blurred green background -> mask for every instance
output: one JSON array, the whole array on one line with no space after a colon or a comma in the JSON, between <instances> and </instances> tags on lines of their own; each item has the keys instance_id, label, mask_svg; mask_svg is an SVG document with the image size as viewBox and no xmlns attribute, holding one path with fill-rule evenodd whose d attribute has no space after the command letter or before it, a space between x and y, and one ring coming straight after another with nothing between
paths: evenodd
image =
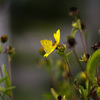
<instances>
[{"instance_id":1,"label":"blurred green background","mask_svg":"<svg viewBox=\"0 0 100 100\"><path fill-rule=\"evenodd\" d=\"M88 43L88 52L91 53L91 45L96 42L99 41L98 29L100 28L100 1L98 0L68 0L0 0L0 35L4 34L8 34L9 39L8 43L5 45L10 45L16 48L16 53L14 57L13 58L12 65L12 69L13 85L17 87L14 90L14 100L42 100L44 91L45 92L50 91L50 86L52 83L50 78L42 68L38 66L38 60L43 57L39 54L39 48L41 47L40 42L40 40L45 39L53 38L53 33L57 31L57 29L61 29L61 42L59 43L66 43L66 37L71 31L72 26L71 25L73 18L69 16L69 8L73 6L75 6L79 9L80 17L83 23L85 23L87 28L89 32ZM84 53L83 49L82 44L80 41L79 33L75 36L77 40L76 50L78 54L79 58ZM71 67L73 75L80 71L80 69L75 61L74 55L70 57L72 67ZM6 62L7 64L7 60L4 56L4 59L0 58L1 62L1 64ZM58 58L60 57L56 54L53 53L48 57L53 56L56 60L57 56Z\"/></svg>"}]
</instances>

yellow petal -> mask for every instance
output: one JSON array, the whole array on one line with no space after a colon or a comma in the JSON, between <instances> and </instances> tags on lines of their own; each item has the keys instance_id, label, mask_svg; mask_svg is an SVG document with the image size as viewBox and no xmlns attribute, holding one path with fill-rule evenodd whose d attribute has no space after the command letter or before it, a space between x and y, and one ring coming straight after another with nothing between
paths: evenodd
<instances>
[{"instance_id":1,"label":"yellow petal","mask_svg":"<svg viewBox=\"0 0 100 100\"><path fill-rule=\"evenodd\" d=\"M55 34L54 32L54 37L58 46L59 43L60 41L60 30L59 28Z\"/></svg>"},{"instance_id":2,"label":"yellow petal","mask_svg":"<svg viewBox=\"0 0 100 100\"><path fill-rule=\"evenodd\" d=\"M46 53L43 57L47 57L49 54Z\"/></svg>"}]
</instances>

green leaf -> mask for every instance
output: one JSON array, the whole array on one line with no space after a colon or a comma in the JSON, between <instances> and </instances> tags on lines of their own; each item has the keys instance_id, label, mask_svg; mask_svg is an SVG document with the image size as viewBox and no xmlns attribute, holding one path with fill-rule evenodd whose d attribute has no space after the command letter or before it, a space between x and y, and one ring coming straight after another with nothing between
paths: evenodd
<instances>
[{"instance_id":1,"label":"green leaf","mask_svg":"<svg viewBox=\"0 0 100 100\"><path fill-rule=\"evenodd\" d=\"M6 88L11 87L10 79L5 65L3 65L3 69L5 77L7 77L4 81Z\"/></svg>"},{"instance_id":2,"label":"green leaf","mask_svg":"<svg viewBox=\"0 0 100 100\"><path fill-rule=\"evenodd\" d=\"M49 89L51 90L51 92L55 99L59 98L57 97L59 96L53 88Z\"/></svg>"},{"instance_id":3,"label":"green leaf","mask_svg":"<svg viewBox=\"0 0 100 100\"><path fill-rule=\"evenodd\" d=\"M6 88L5 93L4 91L3 96L7 95L10 96L11 92L11 90L15 88L15 86L10 87Z\"/></svg>"},{"instance_id":4,"label":"green leaf","mask_svg":"<svg viewBox=\"0 0 100 100\"><path fill-rule=\"evenodd\" d=\"M72 31L71 35L73 38L78 30L76 29Z\"/></svg>"},{"instance_id":5,"label":"green leaf","mask_svg":"<svg viewBox=\"0 0 100 100\"><path fill-rule=\"evenodd\" d=\"M50 93L44 93L43 96L43 100L52 100L53 99L53 95Z\"/></svg>"},{"instance_id":6,"label":"green leaf","mask_svg":"<svg viewBox=\"0 0 100 100\"><path fill-rule=\"evenodd\" d=\"M99 49L95 51L91 57L91 58L88 63L86 68L88 68L86 70L88 78L91 80L89 81L94 81L95 79L96 71L97 63L99 62L100 58L100 49Z\"/></svg>"},{"instance_id":7,"label":"green leaf","mask_svg":"<svg viewBox=\"0 0 100 100\"><path fill-rule=\"evenodd\" d=\"M0 84L4 81L7 77L1 77L0 80Z\"/></svg>"},{"instance_id":8,"label":"green leaf","mask_svg":"<svg viewBox=\"0 0 100 100\"><path fill-rule=\"evenodd\" d=\"M83 88L83 87L79 85L80 90L79 91L84 100L87 100L87 90Z\"/></svg>"},{"instance_id":9,"label":"green leaf","mask_svg":"<svg viewBox=\"0 0 100 100\"><path fill-rule=\"evenodd\" d=\"M0 55L2 52L2 45L0 45Z\"/></svg>"},{"instance_id":10,"label":"green leaf","mask_svg":"<svg viewBox=\"0 0 100 100\"><path fill-rule=\"evenodd\" d=\"M98 87L97 90L97 95L100 100L100 87Z\"/></svg>"},{"instance_id":11,"label":"green leaf","mask_svg":"<svg viewBox=\"0 0 100 100\"><path fill-rule=\"evenodd\" d=\"M72 52L72 51L68 53L67 52L66 57L66 58L69 63L69 56Z\"/></svg>"},{"instance_id":12,"label":"green leaf","mask_svg":"<svg viewBox=\"0 0 100 100\"><path fill-rule=\"evenodd\" d=\"M91 88L91 86L89 80L87 78L86 83L86 87L88 94Z\"/></svg>"},{"instance_id":13,"label":"green leaf","mask_svg":"<svg viewBox=\"0 0 100 100\"><path fill-rule=\"evenodd\" d=\"M79 30L81 30L81 22L79 18L77 21Z\"/></svg>"},{"instance_id":14,"label":"green leaf","mask_svg":"<svg viewBox=\"0 0 100 100\"><path fill-rule=\"evenodd\" d=\"M6 91L6 88L0 86L0 92L3 93Z\"/></svg>"}]
</instances>

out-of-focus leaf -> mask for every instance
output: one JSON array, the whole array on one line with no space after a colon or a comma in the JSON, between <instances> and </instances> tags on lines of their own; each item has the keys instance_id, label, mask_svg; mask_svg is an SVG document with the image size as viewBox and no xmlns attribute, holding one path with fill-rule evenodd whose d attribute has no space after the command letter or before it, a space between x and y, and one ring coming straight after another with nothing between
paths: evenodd
<instances>
[{"instance_id":1,"label":"out-of-focus leaf","mask_svg":"<svg viewBox=\"0 0 100 100\"><path fill-rule=\"evenodd\" d=\"M3 96L7 95L10 96L11 94L11 90L15 88L15 86L10 87L6 88L5 93L4 91Z\"/></svg>"},{"instance_id":2,"label":"out-of-focus leaf","mask_svg":"<svg viewBox=\"0 0 100 100\"><path fill-rule=\"evenodd\" d=\"M0 55L2 52L2 45L0 45Z\"/></svg>"},{"instance_id":3,"label":"out-of-focus leaf","mask_svg":"<svg viewBox=\"0 0 100 100\"><path fill-rule=\"evenodd\" d=\"M7 77L4 82L5 84L6 88L11 87L10 79L5 65L3 65L3 69L5 77Z\"/></svg>"},{"instance_id":4,"label":"out-of-focus leaf","mask_svg":"<svg viewBox=\"0 0 100 100\"><path fill-rule=\"evenodd\" d=\"M57 100L58 95L59 96L53 88L50 89L52 94L56 100Z\"/></svg>"},{"instance_id":5,"label":"out-of-focus leaf","mask_svg":"<svg viewBox=\"0 0 100 100\"><path fill-rule=\"evenodd\" d=\"M50 93L44 93L43 98L43 100L52 100L53 99L53 95Z\"/></svg>"},{"instance_id":6,"label":"out-of-focus leaf","mask_svg":"<svg viewBox=\"0 0 100 100\"><path fill-rule=\"evenodd\" d=\"M69 56L72 52L72 51L68 53L67 52L66 57L66 58L69 63Z\"/></svg>"},{"instance_id":7,"label":"out-of-focus leaf","mask_svg":"<svg viewBox=\"0 0 100 100\"><path fill-rule=\"evenodd\" d=\"M6 88L0 86L0 92L3 93L6 91Z\"/></svg>"},{"instance_id":8,"label":"out-of-focus leaf","mask_svg":"<svg viewBox=\"0 0 100 100\"><path fill-rule=\"evenodd\" d=\"M97 95L100 100L100 87L98 87L97 90Z\"/></svg>"},{"instance_id":9,"label":"out-of-focus leaf","mask_svg":"<svg viewBox=\"0 0 100 100\"><path fill-rule=\"evenodd\" d=\"M81 30L81 22L79 18L77 21L79 30Z\"/></svg>"},{"instance_id":10,"label":"out-of-focus leaf","mask_svg":"<svg viewBox=\"0 0 100 100\"><path fill-rule=\"evenodd\" d=\"M71 35L73 38L78 30L76 29L72 31Z\"/></svg>"},{"instance_id":11,"label":"out-of-focus leaf","mask_svg":"<svg viewBox=\"0 0 100 100\"><path fill-rule=\"evenodd\" d=\"M4 81L7 77L1 77L0 80L0 84Z\"/></svg>"},{"instance_id":12,"label":"out-of-focus leaf","mask_svg":"<svg viewBox=\"0 0 100 100\"><path fill-rule=\"evenodd\" d=\"M86 83L86 88L88 93L89 93L91 85L90 84L89 80L87 78Z\"/></svg>"},{"instance_id":13,"label":"out-of-focus leaf","mask_svg":"<svg viewBox=\"0 0 100 100\"><path fill-rule=\"evenodd\" d=\"M80 90L79 91L81 95L84 100L87 100L87 90L83 88L83 87L79 85Z\"/></svg>"},{"instance_id":14,"label":"out-of-focus leaf","mask_svg":"<svg viewBox=\"0 0 100 100\"><path fill-rule=\"evenodd\" d=\"M95 80L96 71L97 63L99 62L100 58L100 49L99 49L95 51L92 56L88 63L86 68L88 69L86 69L87 75L90 80L91 81Z\"/></svg>"}]
</instances>

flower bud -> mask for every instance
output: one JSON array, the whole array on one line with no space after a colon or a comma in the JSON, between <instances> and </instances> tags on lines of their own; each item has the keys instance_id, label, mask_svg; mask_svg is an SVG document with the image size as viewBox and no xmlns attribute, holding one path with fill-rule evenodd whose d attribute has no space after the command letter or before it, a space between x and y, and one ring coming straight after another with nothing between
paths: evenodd
<instances>
[{"instance_id":1,"label":"flower bud","mask_svg":"<svg viewBox=\"0 0 100 100\"><path fill-rule=\"evenodd\" d=\"M12 47L11 46L7 46L6 51L7 49L7 54L11 54L11 51Z\"/></svg>"},{"instance_id":2,"label":"flower bud","mask_svg":"<svg viewBox=\"0 0 100 100\"><path fill-rule=\"evenodd\" d=\"M63 97L60 95L57 97L57 100L62 100Z\"/></svg>"},{"instance_id":3,"label":"flower bud","mask_svg":"<svg viewBox=\"0 0 100 100\"><path fill-rule=\"evenodd\" d=\"M81 29L84 30L85 28L85 24L83 23L81 23Z\"/></svg>"},{"instance_id":4,"label":"flower bud","mask_svg":"<svg viewBox=\"0 0 100 100\"><path fill-rule=\"evenodd\" d=\"M81 72L81 77L82 79L86 79L86 74L83 72Z\"/></svg>"},{"instance_id":5,"label":"flower bud","mask_svg":"<svg viewBox=\"0 0 100 100\"><path fill-rule=\"evenodd\" d=\"M89 59L90 55L89 54L85 54L86 58Z\"/></svg>"},{"instance_id":6,"label":"flower bud","mask_svg":"<svg viewBox=\"0 0 100 100\"><path fill-rule=\"evenodd\" d=\"M97 42L91 46L93 49L94 50L96 50L100 48L100 42Z\"/></svg>"},{"instance_id":7,"label":"flower bud","mask_svg":"<svg viewBox=\"0 0 100 100\"><path fill-rule=\"evenodd\" d=\"M76 7L71 7L69 10L69 14L70 16L74 16L78 15L78 11Z\"/></svg>"},{"instance_id":8,"label":"flower bud","mask_svg":"<svg viewBox=\"0 0 100 100\"><path fill-rule=\"evenodd\" d=\"M78 29L78 25L77 22L73 22L72 25L72 27Z\"/></svg>"},{"instance_id":9,"label":"flower bud","mask_svg":"<svg viewBox=\"0 0 100 100\"><path fill-rule=\"evenodd\" d=\"M8 39L7 35L2 35L1 38L1 42L3 43L7 42Z\"/></svg>"},{"instance_id":10,"label":"flower bud","mask_svg":"<svg viewBox=\"0 0 100 100\"><path fill-rule=\"evenodd\" d=\"M69 38L67 42L68 44L69 49L70 48L75 46L76 42L77 41L73 38Z\"/></svg>"},{"instance_id":11,"label":"flower bud","mask_svg":"<svg viewBox=\"0 0 100 100\"><path fill-rule=\"evenodd\" d=\"M79 61L86 62L87 62L90 56L89 54L85 54L85 52L83 56L80 57L83 59Z\"/></svg>"},{"instance_id":12,"label":"flower bud","mask_svg":"<svg viewBox=\"0 0 100 100\"><path fill-rule=\"evenodd\" d=\"M16 54L15 53L15 48L10 47L12 46L7 46L5 53L9 54L10 55Z\"/></svg>"},{"instance_id":13,"label":"flower bud","mask_svg":"<svg viewBox=\"0 0 100 100\"><path fill-rule=\"evenodd\" d=\"M65 46L61 44L59 44L56 49L57 49L61 52L64 52L65 50Z\"/></svg>"}]
</instances>

